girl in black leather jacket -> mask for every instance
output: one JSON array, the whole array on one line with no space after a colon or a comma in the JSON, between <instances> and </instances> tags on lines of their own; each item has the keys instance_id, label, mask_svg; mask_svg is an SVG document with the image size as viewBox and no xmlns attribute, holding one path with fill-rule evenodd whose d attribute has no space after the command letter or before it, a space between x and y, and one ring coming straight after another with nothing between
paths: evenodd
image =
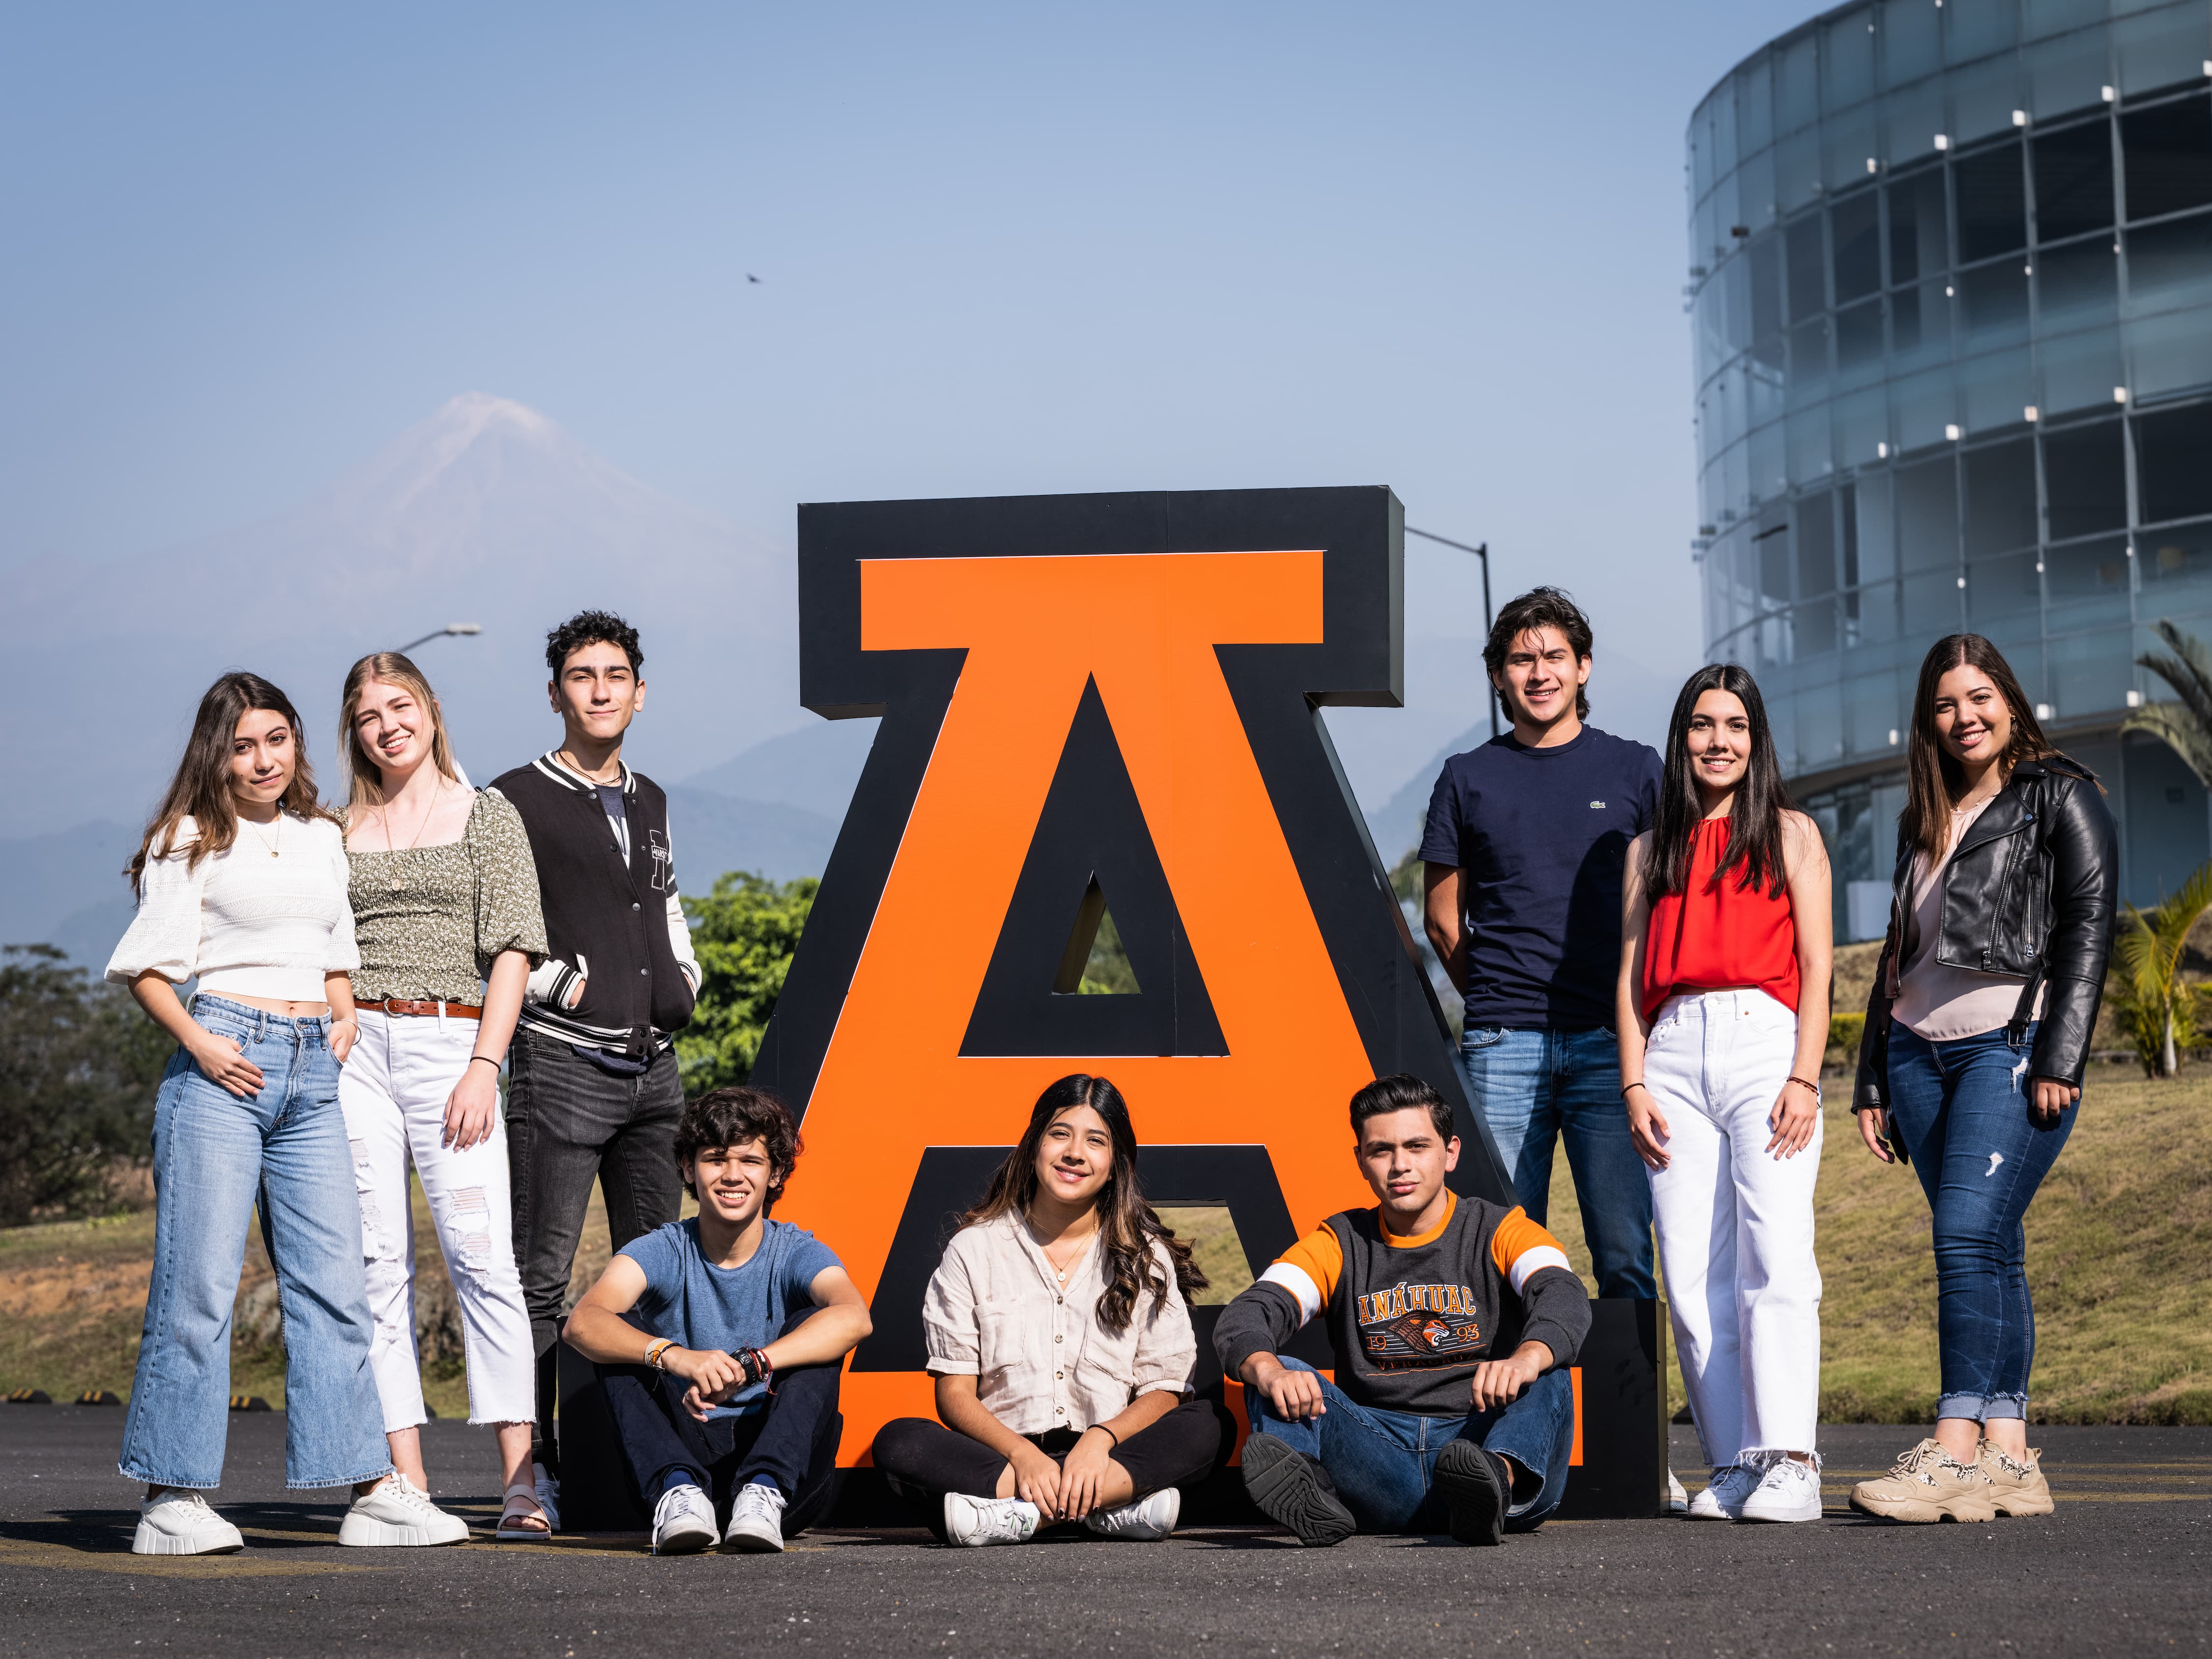
<instances>
[{"instance_id":1,"label":"girl in black leather jacket","mask_svg":"<svg viewBox=\"0 0 2212 1659\"><path fill-rule=\"evenodd\" d=\"M2049 1513L2052 1502L2024 1432L2034 1327L2025 1267L2024 1214L2071 1130L2112 945L2118 868L2114 826L2095 778L2047 743L2016 678L1995 647L1977 635L1942 639L1923 663L1912 714L1908 805L1900 821L1890 926L1870 998L1853 1104L1867 1147L1885 1162L1908 1156L1932 1205L1942 1376L1936 1434L1904 1455L1890 1474L1855 1489L1853 1507L1895 1520L1930 1521Z\"/></svg>"}]
</instances>

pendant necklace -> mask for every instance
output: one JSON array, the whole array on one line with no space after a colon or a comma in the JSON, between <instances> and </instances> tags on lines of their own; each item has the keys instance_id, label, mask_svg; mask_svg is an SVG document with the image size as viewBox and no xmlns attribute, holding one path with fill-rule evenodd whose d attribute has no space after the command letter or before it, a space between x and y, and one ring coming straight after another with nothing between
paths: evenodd
<instances>
[{"instance_id":1,"label":"pendant necklace","mask_svg":"<svg viewBox=\"0 0 2212 1659\"><path fill-rule=\"evenodd\" d=\"M257 823L254 826L258 839L262 839L264 846L272 859L279 856L281 847L281 835L283 813L281 805L275 819L276 832L273 838L262 838L261 827ZM240 822L252 823L252 819Z\"/></svg>"},{"instance_id":2,"label":"pendant necklace","mask_svg":"<svg viewBox=\"0 0 2212 1659\"><path fill-rule=\"evenodd\" d=\"M426 832L429 817L434 815L442 785L442 779L434 788L432 803L424 814L413 839L405 851L410 854L418 848L422 834ZM390 891L396 894L404 891L405 885L404 866L396 863L389 885ZM391 840L387 804L385 809L385 823L388 846ZM391 848L395 854L399 849Z\"/></svg>"}]
</instances>

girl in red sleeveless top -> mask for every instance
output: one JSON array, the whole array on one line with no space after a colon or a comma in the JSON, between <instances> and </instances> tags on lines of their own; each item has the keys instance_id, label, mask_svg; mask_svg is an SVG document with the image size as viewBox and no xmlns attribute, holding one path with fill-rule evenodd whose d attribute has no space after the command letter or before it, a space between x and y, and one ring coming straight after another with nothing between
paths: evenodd
<instances>
[{"instance_id":1,"label":"girl in red sleeveless top","mask_svg":"<svg viewBox=\"0 0 2212 1659\"><path fill-rule=\"evenodd\" d=\"M1819 1274L1814 1252L1814 1188L1821 1142L1820 1068L1827 1037L1832 919L1830 870L1818 827L1790 803L1755 681L1736 665L1711 665L1689 678L1673 710L1655 827L1633 842L1627 860L1618 1013L1623 1097L1633 1140L1650 1172L1658 1247L1681 1370L1712 1480L1689 1505L1692 1518L1785 1522L1818 1519L1821 1510L1814 1438L1820 1375Z\"/></svg>"}]
</instances>

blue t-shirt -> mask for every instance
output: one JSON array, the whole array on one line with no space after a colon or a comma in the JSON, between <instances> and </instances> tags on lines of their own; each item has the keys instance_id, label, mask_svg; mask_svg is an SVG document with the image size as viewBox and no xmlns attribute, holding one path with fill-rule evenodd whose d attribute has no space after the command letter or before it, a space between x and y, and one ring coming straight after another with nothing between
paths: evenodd
<instances>
[{"instance_id":1,"label":"blue t-shirt","mask_svg":"<svg viewBox=\"0 0 2212 1659\"><path fill-rule=\"evenodd\" d=\"M810 1233L794 1225L768 1218L758 1249L741 1267L728 1270L708 1262L701 1248L696 1218L666 1224L626 1244L619 1252L633 1260L645 1273L648 1285L633 1308L634 1316L653 1336L668 1338L684 1348L730 1351L765 1346L778 1336L791 1310L811 1304L810 1285L823 1270L842 1266L834 1254ZM766 1408L766 1391L756 1385L741 1391L714 1414L738 1416Z\"/></svg>"},{"instance_id":2,"label":"blue t-shirt","mask_svg":"<svg viewBox=\"0 0 2212 1659\"><path fill-rule=\"evenodd\" d=\"M1662 775L1661 758L1650 746L1585 726L1574 739L1553 748L1528 748L1509 732L1447 761L1433 790L1420 851L1423 861L1460 868L1462 904L1470 928L1465 997L1466 1024L1578 1030L1613 1025L1620 950L1623 873L1627 847L1654 821Z\"/></svg>"}]
</instances>

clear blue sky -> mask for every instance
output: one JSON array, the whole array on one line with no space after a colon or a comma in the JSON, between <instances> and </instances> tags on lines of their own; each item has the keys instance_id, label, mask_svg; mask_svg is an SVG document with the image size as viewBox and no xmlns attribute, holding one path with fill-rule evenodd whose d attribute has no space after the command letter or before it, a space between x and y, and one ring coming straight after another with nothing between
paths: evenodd
<instances>
[{"instance_id":1,"label":"clear blue sky","mask_svg":"<svg viewBox=\"0 0 2212 1659\"><path fill-rule=\"evenodd\" d=\"M520 398L664 492L787 542L799 500L1116 488L1390 483L1417 524L1497 545L1501 586L1565 578L1654 665L1696 660L1681 133L1693 103L1737 58L1810 12L1798 3L1366 6L115 5L13 8L0 49L0 561L141 553L273 513L463 389ZM1413 629L1456 631L1480 591L1450 555L1413 553Z\"/></svg>"}]
</instances>

